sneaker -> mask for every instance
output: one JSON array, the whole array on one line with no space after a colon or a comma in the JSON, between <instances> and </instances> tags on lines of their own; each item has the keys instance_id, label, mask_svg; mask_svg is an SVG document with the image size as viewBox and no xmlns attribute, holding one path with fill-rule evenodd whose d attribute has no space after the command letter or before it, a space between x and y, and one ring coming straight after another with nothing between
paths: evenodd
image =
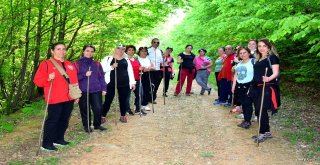
<instances>
[{"instance_id":1,"label":"sneaker","mask_svg":"<svg viewBox=\"0 0 320 165\"><path fill-rule=\"evenodd\" d=\"M221 101L219 101L219 100L212 103L215 105L219 104L220 105L225 104L225 102Z\"/></svg>"},{"instance_id":2,"label":"sneaker","mask_svg":"<svg viewBox=\"0 0 320 165\"><path fill-rule=\"evenodd\" d=\"M240 115L236 115L235 118L240 119L244 119L244 115L242 114L238 114Z\"/></svg>"},{"instance_id":3,"label":"sneaker","mask_svg":"<svg viewBox=\"0 0 320 165\"><path fill-rule=\"evenodd\" d=\"M127 117L125 116L121 116L119 120L119 121L123 123L127 123Z\"/></svg>"},{"instance_id":4,"label":"sneaker","mask_svg":"<svg viewBox=\"0 0 320 165\"><path fill-rule=\"evenodd\" d=\"M219 101L219 99L215 99L214 101Z\"/></svg>"},{"instance_id":5,"label":"sneaker","mask_svg":"<svg viewBox=\"0 0 320 165\"><path fill-rule=\"evenodd\" d=\"M70 142L63 140L59 141L57 141L53 143L53 145L58 146L65 146L69 144L70 144Z\"/></svg>"},{"instance_id":6,"label":"sneaker","mask_svg":"<svg viewBox=\"0 0 320 165\"><path fill-rule=\"evenodd\" d=\"M208 91L208 95L212 94L211 93L212 88L211 87Z\"/></svg>"},{"instance_id":7,"label":"sneaker","mask_svg":"<svg viewBox=\"0 0 320 165\"><path fill-rule=\"evenodd\" d=\"M176 93L174 93L174 96L178 96L178 94Z\"/></svg>"},{"instance_id":8,"label":"sneaker","mask_svg":"<svg viewBox=\"0 0 320 165\"><path fill-rule=\"evenodd\" d=\"M89 131L87 127L84 127L84 131L88 133L90 132L94 132L93 131L90 127L89 129Z\"/></svg>"},{"instance_id":9,"label":"sneaker","mask_svg":"<svg viewBox=\"0 0 320 165\"><path fill-rule=\"evenodd\" d=\"M266 139L265 134L259 134L259 137L255 137L254 140L255 143L259 143L264 142L267 138Z\"/></svg>"},{"instance_id":10,"label":"sneaker","mask_svg":"<svg viewBox=\"0 0 320 165\"><path fill-rule=\"evenodd\" d=\"M266 133L262 135L264 135L264 138L272 138L273 137L271 133L272 132L264 132ZM255 135L250 138L255 139L258 137Z\"/></svg>"},{"instance_id":11,"label":"sneaker","mask_svg":"<svg viewBox=\"0 0 320 165\"><path fill-rule=\"evenodd\" d=\"M148 111L152 111L151 110L150 108L146 106L142 106L142 110Z\"/></svg>"},{"instance_id":12,"label":"sneaker","mask_svg":"<svg viewBox=\"0 0 320 165\"><path fill-rule=\"evenodd\" d=\"M128 115L132 115L133 117L134 113L130 110L126 111L130 114Z\"/></svg>"},{"instance_id":13,"label":"sneaker","mask_svg":"<svg viewBox=\"0 0 320 165\"><path fill-rule=\"evenodd\" d=\"M192 94L186 94L186 96L190 96Z\"/></svg>"},{"instance_id":14,"label":"sneaker","mask_svg":"<svg viewBox=\"0 0 320 165\"><path fill-rule=\"evenodd\" d=\"M164 97L168 97L168 96L165 92L163 95Z\"/></svg>"},{"instance_id":15,"label":"sneaker","mask_svg":"<svg viewBox=\"0 0 320 165\"><path fill-rule=\"evenodd\" d=\"M42 145L41 150L49 152L53 152L59 150L53 145L49 146L43 146Z\"/></svg>"},{"instance_id":16,"label":"sneaker","mask_svg":"<svg viewBox=\"0 0 320 165\"><path fill-rule=\"evenodd\" d=\"M248 129L251 125L249 122L244 121L242 122L241 123L236 126L238 126L242 128Z\"/></svg>"},{"instance_id":17,"label":"sneaker","mask_svg":"<svg viewBox=\"0 0 320 165\"><path fill-rule=\"evenodd\" d=\"M150 102L152 101L148 102L152 104L153 102L153 104L157 104L157 102L156 101Z\"/></svg>"},{"instance_id":18,"label":"sneaker","mask_svg":"<svg viewBox=\"0 0 320 165\"><path fill-rule=\"evenodd\" d=\"M93 129L103 131L107 130L108 129L102 126L98 126L100 127L96 127Z\"/></svg>"},{"instance_id":19,"label":"sneaker","mask_svg":"<svg viewBox=\"0 0 320 165\"><path fill-rule=\"evenodd\" d=\"M257 116L254 117L254 119L253 117L251 121L253 122L257 122L258 120Z\"/></svg>"},{"instance_id":20,"label":"sneaker","mask_svg":"<svg viewBox=\"0 0 320 165\"><path fill-rule=\"evenodd\" d=\"M233 105L229 103L224 103L226 104L222 104L226 107L231 107Z\"/></svg>"}]
</instances>

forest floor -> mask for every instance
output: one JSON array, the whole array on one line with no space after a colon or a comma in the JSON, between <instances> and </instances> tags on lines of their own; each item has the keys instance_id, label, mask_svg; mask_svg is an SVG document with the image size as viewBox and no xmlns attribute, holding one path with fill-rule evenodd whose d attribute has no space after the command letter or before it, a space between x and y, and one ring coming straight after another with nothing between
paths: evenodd
<instances>
[{"instance_id":1,"label":"forest floor","mask_svg":"<svg viewBox=\"0 0 320 165\"><path fill-rule=\"evenodd\" d=\"M84 133L79 123L80 122L78 110L74 110L68 131L68 135L66 139L72 141L72 146L54 153L41 152L40 156L35 156L38 141L40 117L18 127L16 132L5 135L0 141L0 164L13 164L13 162L24 162L22 164L71 164L82 164L86 165L90 164L131 165L157 164L171 165L194 164L199 165L208 164L229 165L280 165L285 164L290 165L301 164L306 165L320 164L320 160L309 160L304 158L301 152L283 137L274 124L275 118L271 118L271 130L274 137L265 141L258 146L250 137L256 135L258 125L255 121L250 129L243 129L237 126L241 119L235 119L235 113L231 114L229 112L230 108L211 104L216 97L216 93L214 90L213 95L199 95L199 86L194 82L193 95L187 96L183 93L176 97L171 92L165 100L167 104L163 105L163 97L158 97L154 106L155 113L149 110L147 115L140 117L139 115L129 116L128 123L119 123L115 126L113 117L111 117L105 125L110 129L106 132L94 131L90 136ZM171 91L173 91L173 85L171 85ZM81 132L75 134L71 132Z\"/></svg>"}]
</instances>

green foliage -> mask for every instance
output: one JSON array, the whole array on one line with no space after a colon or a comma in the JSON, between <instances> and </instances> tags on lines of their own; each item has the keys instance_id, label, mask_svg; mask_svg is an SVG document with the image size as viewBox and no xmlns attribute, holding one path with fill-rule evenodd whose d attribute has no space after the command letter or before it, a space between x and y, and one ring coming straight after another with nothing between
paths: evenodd
<instances>
[{"instance_id":1,"label":"green foliage","mask_svg":"<svg viewBox=\"0 0 320 165\"><path fill-rule=\"evenodd\" d=\"M171 34L170 43L175 49L184 50L184 45L191 43L196 50L203 47L210 51L207 53L212 56L216 52L217 48L230 44L234 46L240 44L246 46L248 39L253 38L259 39L262 38L268 38L273 41L280 55L282 75L283 80L295 82L317 87L320 86L320 71L319 67L320 59L320 38L319 34L320 30L320 2L315 0L307 0L303 1L297 0L287 0L281 1L275 0L271 0L267 2L263 0L258 1L254 0L204 0L200 2L193 0L191 3L192 10L187 10L188 15L182 23Z\"/></svg>"}]
</instances>

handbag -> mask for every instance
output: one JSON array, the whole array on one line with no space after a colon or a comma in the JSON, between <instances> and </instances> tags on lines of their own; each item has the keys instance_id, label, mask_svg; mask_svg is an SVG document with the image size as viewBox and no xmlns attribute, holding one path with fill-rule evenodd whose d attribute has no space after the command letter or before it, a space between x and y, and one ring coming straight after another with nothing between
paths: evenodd
<instances>
[{"instance_id":1,"label":"handbag","mask_svg":"<svg viewBox=\"0 0 320 165\"><path fill-rule=\"evenodd\" d=\"M74 84L70 84L69 77L63 68L62 68L51 56L50 61L53 63L60 73L64 78L67 81L68 85L69 96L74 99L79 99L81 97L82 93L82 92L79 87L79 84L78 83Z\"/></svg>"}]
</instances>

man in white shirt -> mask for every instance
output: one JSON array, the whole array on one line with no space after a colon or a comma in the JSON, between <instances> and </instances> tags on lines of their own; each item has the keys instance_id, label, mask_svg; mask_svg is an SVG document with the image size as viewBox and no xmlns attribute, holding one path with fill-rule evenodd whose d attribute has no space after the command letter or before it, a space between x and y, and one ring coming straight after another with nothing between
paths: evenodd
<instances>
[{"instance_id":1,"label":"man in white shirt","mask_svg":"<svg viewBox=\"0 0 320 165\"><path fill-rule=\"evenodd\" d=\"M155 101L157 96L157 91L159 86L161 82L162 76L162 71L160 70L160 66L163 62L163 60L162 51L158 48L160 43L158 38L153 38L151 42L151 46L152 45L148 50L148 57L153 65L155 66L155 70L150 72L151 73L152 83L154 84L153 95L153 102L156 103Z\"/></svg>"}]
</instances>

